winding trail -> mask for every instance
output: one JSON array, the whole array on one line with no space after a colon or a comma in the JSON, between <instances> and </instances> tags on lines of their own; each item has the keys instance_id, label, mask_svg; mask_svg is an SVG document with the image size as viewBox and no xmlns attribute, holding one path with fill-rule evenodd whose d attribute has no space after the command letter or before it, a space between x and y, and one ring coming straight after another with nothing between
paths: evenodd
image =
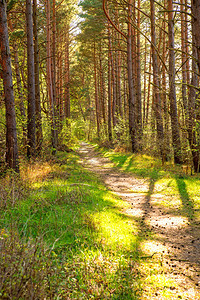
<instances>
[{"instance_id":1,"label":"winding trail","mask_svg":"<svg viewBox=\"0 0 200 300\"><path fill-rule=\"evenodd\" d=\"M200 231L199 226L195 226L188 217L182 216L178 210L171 213L167 209L162 206L157 205L160 197L167 197L166 195L158 194L154 192L155 181L136 177L129 173L124 173L114 167L110 160L104 157L94 149L94 147L86 143L82 143L78 151L80 158L80 163L92 172L96 173L111 191L118 195L122 199L130 203L130 208L123 212L137 221L138 227L138 235L143 238L143 242L139 245L141 249L145 254L153 257L155 254L155 259L160 261L162 268L162 272L166 279L172 279L175 284L172 290L174 297L169 299L189 299L196 300L200 299ZM159 290L156 294L149 298L143 299L166 299L159 295Z\"/></svg>"}]
</instances>

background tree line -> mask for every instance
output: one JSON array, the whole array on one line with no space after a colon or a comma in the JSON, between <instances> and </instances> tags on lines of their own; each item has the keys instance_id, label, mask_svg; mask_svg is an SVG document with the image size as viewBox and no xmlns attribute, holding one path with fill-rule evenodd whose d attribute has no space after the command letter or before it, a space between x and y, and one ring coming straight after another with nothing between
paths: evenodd
<instances>
[{"instance_id":1,"label":"background tree line","mask_svg":"<svg viewBox=\"0 0 200 300\"><path fill-rule=\"evenodd\" d=\"M80 87L76 90L77 99L84 94L85 107L83 111L83 117L88 123L87 133L92 138L97 135L100 139L113 141L119 144L127 144L133 152L144 152L160 156L163 162L174 159L175 163L193 163L195 171L199 171L199 58L198 54L199 36L198 30L199 22L199 1L142 1L138 0L120 1L103 1L104 14L102 10L102 1L94 0L86 0L81 2L83 21L81 26L82 30L77 39L80 46L77 56L77 67L72 69L73 74L79 77ZM80 65L84 65L84 68L80 75ZM90 125L96 123L96 130Z\"/></svg>"},{"instance_id":2,"label":"background tree line","mask_svg":"<svg viewBox=\"0 0 200 300\"><path fill-rule=\"evenodd\" d=\"M49 146L54 153L63 139L61 138L63 127L68 132L70 113L69 76L69 62L71 35L73 28L70 28L70 24L75 17L76 7L76 1L54 1L47 0L41 1L33 0L21 1L11 0L7 2L3 0L0 3L1 62L1 82L0 89L1 97L0 101L1 121L0 129L1 135L1 162L6 151L6 163L17 172L19 171L19 155L25 155L29 158L35 157L39 155L44 147Z\"/></svg>"},{"instance_id":3,"label":"background tree line","mask_svg":"<svg viewBox=\"0 0 200 300\"><path fill-rule=\"evenodd\" d=\"M117 1L81 0L78 7L77 1L33 0L8 1L2 0L0 4L1 63L1 91L0 108L2 117L0 126L2 155L6 150L6 163L18 172L18 151L21 156L25 154L30 158L40 154L43 148L49 146L54 153L66 137L74 134L78 137L127 148L133 152L141 152L159 156L163 162L173 159L175 163L192 163L195 171L199 171L199 122L200 118L199 103L200 41L200 16L199 1L180 0L175 2L163 0L159 1L145 1L139 0ZM81 19L77 19L78 10ZM78 25L79 31L73 31Z\"/></svg>"}]
</instances>

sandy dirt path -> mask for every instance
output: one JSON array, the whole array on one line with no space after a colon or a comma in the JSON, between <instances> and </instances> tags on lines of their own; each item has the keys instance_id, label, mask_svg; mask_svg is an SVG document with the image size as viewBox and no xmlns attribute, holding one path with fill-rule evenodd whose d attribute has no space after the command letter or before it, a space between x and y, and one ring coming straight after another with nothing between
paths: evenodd
<instances>
[{"instance_id":1,"label":"sandy dirt path","mask_svg":"<svg viewBox=\"0 0 200 300\"><path fill-rule=\"evenodd\" d=\"M162 194L158 194L154 193L154 182L146 179L136 177L128 173L124 173L114 167L110 160L104 157L94 149L94 147L86 143L82 143L78 151L80 158L80 163L85 167L99 176L109 189L119 196L122 199L130 203L130 208L124 211L124 213L136 219L139 225L138 233L143 237L144 241L141 247L142 251L148 256L155 255L155 259L159 260L161 265L163 266L162 271L167 279L171 278L176 283L172 289L175 296L172 299L191 299L196 300L200 299L200 233L199 226L191 225L187 218L177 213L170 214L163 206L154 205L159 201L158 197L162 197ZM160 296L158 292L146 299L167 299Z\"/></svg>"}]
</instances>

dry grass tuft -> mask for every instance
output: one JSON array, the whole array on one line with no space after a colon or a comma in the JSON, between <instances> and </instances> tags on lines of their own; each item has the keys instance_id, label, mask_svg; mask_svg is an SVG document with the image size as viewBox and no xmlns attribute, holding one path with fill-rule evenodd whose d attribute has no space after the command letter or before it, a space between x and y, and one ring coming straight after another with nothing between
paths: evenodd
<instances>
[{"instance_id":1,"label":"dry grass tuft","mask_svg":"<svg viewBox=\"0 0 200 300\"><path fill-rule=\"evenodd\" d=\"M125 144L120 144L122 145L118 145L114 148L114 152L127 153L131 151L130 147L129 146Z\"/></svg>"},{"instance_id":2,"label":"dry grass tuft","mask_svg":"<svg viewBox=\"0 0 200 300\"><path fill-rule=\"evenodd\" d=\"M46 162L39 161L32 163L23 165L23 166L20 171L21 177L23 181L28 181L29 183L33 183L39 181L44 181L49 175L52 171L53 167L51 163L52 162Z\"/></svg>"},{"instance_id":3,"label":"dry grass tuft","mask_svg":"<svg viewBox=\"0 0 200 300\"><path fill-rule=\"evenodd\" d=\"M5 177L1 178L0 183L0 209L4 209L11 205L12 206L13 206L17 203L16 202L22 199L28 195L29 188L28 186L28 182L19 177L18 174L14 174L12 171L7 173Z\"/></svg>"},{"instance_id":4,"label":"dry grass tuft","mask_svg":"<svg viewBox=\"0 0 200 300\"><path fill-rule=\"evenodd\" d=\"M34 241L30 239L26 242L14 231L7 233L3 228L0 232L0 299L44 299L48 295L50 300L54 292L51 284L50 279L53 274L53 270L51 261L47 256L41 241Z\"/></svg>"}]
</instances>

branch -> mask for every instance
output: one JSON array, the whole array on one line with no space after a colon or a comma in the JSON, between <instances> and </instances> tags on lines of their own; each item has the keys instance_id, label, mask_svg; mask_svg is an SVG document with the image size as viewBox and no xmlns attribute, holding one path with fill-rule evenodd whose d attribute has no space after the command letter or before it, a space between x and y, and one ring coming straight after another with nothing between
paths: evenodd
<instances>
[{"instance_id":1,"label":"branch","mask_svg":"<svg viewBox=\"0 0 200 300\"><path fill-rule=\"evenodd\" d=\"M133 26L136 30L138 30L139 33L144 36L152 46L154 48L158 55L160 60L162 63L167 72L168 72L167 66L166 65L164 61L159 53L159 52L157 48L147 36L138 27L135 23L131 22L131 26L132 24ZM103 9L106 16L109 21L116 30L127 39L127 36L122 32L117 27L112 21L107 11L106 10L106 0L103 0Z\"/></svg>"},{"instance_id":2,"label":"branch","mask_svg":"<svg viewBox=\"0 0 200 300\"><path fill-rule=\"evenodd\" d=\"M166 65L157 48L153 42L147 37L145 33L141 32L143 31L141 30L140 29L135 23L131 22L131 26L132 24L133 26L137 31L138 29L138 31L142 36L143 34L144 39L145 37L149 43L150 43L157 53L159 58L167 72L168 72L167 66Z\"/></svg>"},{"instance_id":3,"label":"branch","mask_svg":"<svg viewBox=\"0 0 200 300\"><path fill-rule=\"evenodd\" d=\"M56 10L56 12L59 7L64 1L65 0L61 0L61 2L57 4L56 9L55 7Z\"/></svg>"},{"instance_id":4,"label":"branch","mask_svg":"<svg viewBox=\"0 0 200 300\"><path fill-rule=\"evenodd\" d=\"M103 0L103 9L106 16L108 20L115 29L123 36L127 39L127 36L119 29L117 27L113 22L110 17L107 11L106 10L106 0Z\"/></svg>"}]
</instances>

